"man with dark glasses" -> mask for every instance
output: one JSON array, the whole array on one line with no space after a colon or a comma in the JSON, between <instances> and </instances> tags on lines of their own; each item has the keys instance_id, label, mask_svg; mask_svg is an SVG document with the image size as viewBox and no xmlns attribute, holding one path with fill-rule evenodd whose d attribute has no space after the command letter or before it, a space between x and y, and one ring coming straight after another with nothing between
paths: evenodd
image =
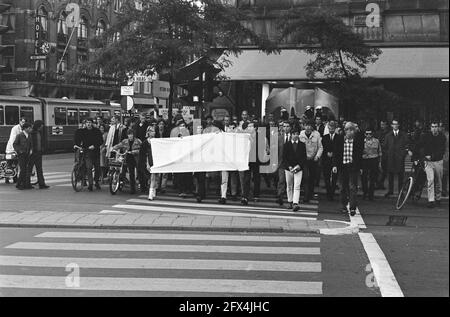
<instances>
[{"instance_id":1,"label":"man with dark glasses","mask_svg":"<svg viewBox=\"0 0 450 317\"><path fill-rule=\"evenodd\" d=\"M372 201L374 198L374 192L377 179L378 175L378 171L380 166L380 160L382 155L382 151L380 143L377 138L373 137L373 133L372 129L367 129L365 133L362 167L363 167L362 181L363 193L363 199L368 199Z\"/></svg>"}]
</instances>

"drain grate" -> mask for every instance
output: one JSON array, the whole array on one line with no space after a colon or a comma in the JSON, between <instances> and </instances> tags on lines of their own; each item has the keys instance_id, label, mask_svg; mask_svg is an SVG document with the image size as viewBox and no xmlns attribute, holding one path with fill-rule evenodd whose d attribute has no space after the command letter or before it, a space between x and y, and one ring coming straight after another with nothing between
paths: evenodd
<instances>
[{"instance_id":1,"label":"drain grate","mask_svg":"<svg viewBox=\"0 0 450 317\"><path fill-rule=\"evenodd\" d=\"M407 216L390 216L389 219L388 224L387 222L386 226L405 226L408 218Z\"/></svg>"}]
</instances>

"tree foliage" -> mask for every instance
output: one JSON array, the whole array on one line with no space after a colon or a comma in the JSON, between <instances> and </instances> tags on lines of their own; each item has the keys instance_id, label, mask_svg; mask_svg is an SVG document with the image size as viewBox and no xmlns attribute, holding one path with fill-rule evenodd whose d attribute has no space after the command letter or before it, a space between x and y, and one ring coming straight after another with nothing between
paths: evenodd
<instances>
[{"instance_id":1,"label":"tree foliage","mask_svg":"<svg viewBox=\"0 0 450 317\"><path fill-rule=\"evenodd\" d=\"M347 26L340 17L328 10L323 8L317 9L301 9L293 9L289 12L288 16L279 23L281 31L280 42L288 38L292 41L299 45L304 46L307 53L316 56L306 65L307 76L313 80L319 74L330 79L347 79L360 77L367 69L367 65L375 62L378 58L381 52L378 48L368 47L365 43L361 35L354 32L351 27Z\"/></svg>"}]
</instances>

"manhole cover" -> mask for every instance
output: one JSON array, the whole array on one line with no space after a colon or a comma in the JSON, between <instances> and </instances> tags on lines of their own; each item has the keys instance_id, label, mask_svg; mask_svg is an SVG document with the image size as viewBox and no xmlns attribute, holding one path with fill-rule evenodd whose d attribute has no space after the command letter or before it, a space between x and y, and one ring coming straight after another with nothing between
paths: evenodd
<instances>
[{"instance_id":1,"label":"manhole cover","mask_svg":"<svg viewBox=\"0 0 450 317\"><path fill-rule=\"evenodd\" d=\"M408 218L407 216L390 216L389 219L388 223L385 225L390 226L405 226Z\"/></svg>"}]
</instances>

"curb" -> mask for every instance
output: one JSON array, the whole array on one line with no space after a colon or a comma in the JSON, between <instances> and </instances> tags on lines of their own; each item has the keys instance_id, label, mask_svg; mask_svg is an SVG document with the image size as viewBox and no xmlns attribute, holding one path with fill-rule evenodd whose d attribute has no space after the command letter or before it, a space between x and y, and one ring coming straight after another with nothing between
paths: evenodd
<instances>
[{"instance_id":1,"label":"curb","mask_svg":"<svg viewBox=\"0 0 450 317\"><path fill-rule=\"evenodd\" d=\"M0 223L0 228L48 228L52 229L56 228L71 229L93 229L116 230L150 230L173 231L179 231L222 232L263 233L310 233L328 235L334 235L353 234L359 232L359 229L349 223L340 221L324 220L330 222L342 223L348 226L344 228L326 228L322 229L318 228L293 229L291 230L280 227L270 228L256 227L252 228L246 227L209 227L178 226L160 226L138 225L84 225L72 224L38 223Z\"/></svg>"}]
</instances>

